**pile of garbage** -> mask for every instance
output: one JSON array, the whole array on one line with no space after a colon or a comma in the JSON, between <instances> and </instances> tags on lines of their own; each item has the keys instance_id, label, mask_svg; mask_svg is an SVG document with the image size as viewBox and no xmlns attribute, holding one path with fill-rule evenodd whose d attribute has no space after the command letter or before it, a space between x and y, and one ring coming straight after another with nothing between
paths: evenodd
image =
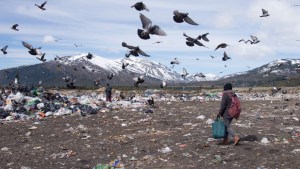
<instances>
[{"instance_id":1,"label":"pile of garbage","mask_svg":"<svg viewBox=\"0 0 300 169\"><path fill-rule=\"evenodd\" d=\"M58 92L53 93L45 90L42 86L38 87L23 87L22 90L8 86L2 89L0 93L0 119L9 121L14 120L18 120L39 119L50 116L54 116L70 114L79 114L83 116L90 114L96 114L101 107L105 107L107 105L103 102L95 98L90 98L87 96L77 97L64 95Z\"/></svg>"},{"instance_id":2,"label":"pile of garbage","mask_svg":"<svg viewBox=\"0 0 300 169\"><path fill-rule=\"evenodd\" d=\"M106 102L104 92L98 92L96 91L83 94L73 93L64 94L60 91L51 92L46 90L41 86L36 87L34 86L29 87L25 85L11 85L1 89L0 94L0 119L10 121L15 120L38 119L50 116L55 116L71 114L78 114L84 116L91 114L96 114L99 112L108 112L115 109L126 109L131 108L146 112L154 112L150 109L144 109L149 103L149 98L156 102L164 101L169 102L200 101L198 102L213 101L217 101L221 99L222 95L222 91L204 91L201 93L180 93L172 94L165 92L162 90L152 89L148 89L143 92L132 91L126 94L122 91L114 90L113 102ZM258 93L253 92L249 93L245 93L237 91L237 94L241 100L278 100L284 98L289 101L290 97L288 92L279 92L273 93L274 88L272 92ZM154 108L154 102L152 106Z\"/></svg>"}]
</instances>

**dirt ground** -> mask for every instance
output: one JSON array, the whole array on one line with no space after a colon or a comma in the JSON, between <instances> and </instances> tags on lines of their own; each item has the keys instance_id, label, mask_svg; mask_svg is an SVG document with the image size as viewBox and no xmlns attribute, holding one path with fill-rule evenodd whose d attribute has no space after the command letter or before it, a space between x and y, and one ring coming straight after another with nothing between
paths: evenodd
<instances>
[{"instance_id":1,"label":"dirt ground","mask_svg":"<svg viewBox=\"0 0 300 169\"><path fill-rule=\"evenodd\" d=\"M0 127L0 169L11 169L90 169L100 163L106 164L115 159L120 158L126 169L177 169L181 168L196 169L204 168L208 169L242 168L295 169L300 167L300 125L299 121L300 115L299 107L300 101L299 99L273 101L267 100L242 101L243 112L239 120L233 122L233 129L242 137L238 146L228 145L216 145L220 140L212 140L211 126L207 120L215 118L219 108L220 101L195 102L191 101L171 102L165 101L157 102L157 108L153 108L154 113L146 113L138 109L116 110L90 115L83 117L79 115L69 115L53 117L48 117L38 121L1 122ZM262 143L263 138L267 139L270 143Z\"/></svg>"}]
</instances>

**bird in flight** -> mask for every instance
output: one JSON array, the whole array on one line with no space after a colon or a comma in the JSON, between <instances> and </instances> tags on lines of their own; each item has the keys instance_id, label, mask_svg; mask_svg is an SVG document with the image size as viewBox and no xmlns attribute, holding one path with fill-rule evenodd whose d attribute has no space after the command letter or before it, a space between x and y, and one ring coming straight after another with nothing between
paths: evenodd
<instances>
[{"instance_id":1,"label":"bird in flight","mask_svg":"<svg viewBox=\"0 0 300 169\"><path fill-rule=\"evenodd\" d=\"M229 59L230 59L232 58L228 57L227 53L225 52L224 51L222 60L225 61Z\"/></svg>"},{"instance_id":2,"label":"bird in flight","mask_svg":"<svg viewBox=\"0 0 300 169\"><path fill-rule=\"evenodd\" d=\"M142 2L138 2L131 6L132 9L133 7L137 10L140 11L145 10L149 12L149 10L146 5Z\"/></svg>"},{"instance_id":3,"label":"bird in flight","mask_svg":"<svg viewBox=\"0 0 300 169\"><path fill-rule=\"evenodd\" d=\"M18 31L20 30L16 28L20 25L16 24L15 24L10 28L16 31Z\"/></svg>"},{"instance_id":4,"label":"bird in flight","mask_svg":"<svg viewBox=\"0 0 300 169\"><path fill-rule=\"evenodd\" d=\"M74 46L79 47L80 46L84 46L80 44L75 44L74 42Z\"/></svg>"},{"instance_id":5,"label":"bird in flight","mask_svg":"<svg viewBox=\"0 0 300 169\"><path fill-rule=\"evenodd\" d=\"M126 44L128 43L122 42L122 46L127 48L130 49L128 54L125 54L126 57L129 57L131 55L136 56L136 57L140 55L138 54L140 54L146 57L150 57L151 56L147 54L138 47L140 46L133 46Z\"/></svg>"},{"instance_id":6,"label":"bird in flight","mask_svg":"<svg viewBox=\"0 0 300 169\"><path fill-rule=\"evenodd\" d=\"M137 33L140 38L145 40L150 39L150 36L148 35L152 34L162 36L166 36L167 34L157 25L152 25L152 21L144 15L141 12L140 14L140 19L142 23L142 26L144 30L140 29L138 29Z\"/></svg>"},{"instance_id":7,"label":"bird in flight","mask_svg":"<svg viewBox=\"0 0 300 169\"><path fill-rule=\"evenodd\" d=\"M45 53L43 53L40 58L38 57L36 57L37 59L43 62L47 61L46 60L45 57Z\"/></svg>"},{"instance_id":8,"label":"bird in flight","mask_svg":"<svg viewBox=\"0 0 300 169\"><path fill-rule=\"evenodd\" d=\"M184 21L189 24L194 25L199 25L191 19L188 15L188 13L182 13L177 10L176 10L172 13L174 14L173 19L175 22L180 23L184 22Z\"/></svg>"},{"instance_id":9,"label":"bird in flight","mask_svg":"<svg viewBox=\"0 0 300 169\"><path fill-rule=\"evenodd\" d=\"M35 4L35 6L36 6L42 10L46 10L47 9L43 7L46 5L47 1L46 1L40 5Z\"/></svg>"},{"instance_id":10,"label":"bird in flight","mask_svg":"<svg viewBox=\"0 0 300 169\"><path fill-rule=\"evenodd\" d=\"M250 40L246 40L242 39L238 41L241 42L242 42L242 41L247 44L249 41L251 45L252 44L256 44L260 42L260 41L256 36L250 35L250 36L252 40L248 39Z\"/></svg>"},{"instance_id":11,"label":"bird in flight","mask_svg":"<svg viewBox=\"0 0 300 169\"><path fill-rule=\"evenodd\" d=\"M174 60L173 60L169 63L173 66L170 68L174 68L174 65L177 64L177 65L181 63L176 59L178 58L174 58Z\"/></svg>"},{"instance_id":12,"label":"bird in flight","mask_svg":"<svg viewBox=\"0 0 300 169\"><path fill-rule=\"evenodd\" d=\"M225 43L222 43L218 45L215 50L219 49L220 48L226 48L227 46L231 46Z\"/></svg>"},{"instance_id":13,"label":"bird in flight","mask_svg":"<svg viewBox=\"0 0 300 169\"><path fill-rule=\"evenodd\" d=\"M162 81L160 85L160 88L163 88L168 85L167 84L165 81Z\"/></svg>"},{"instance_id":14,"label":"bird in flight","mask_svg":"<svg viewBox=\"0 0 300 169\"><path fill-rule=\"evenodd\" d=\"M201 78L206 78L206 76L202 73L197 73L192 76L196 77L197 76Z\"/></svg>"},{"instance_id":15,"label":"bird in flight","mask_svg":"<svg viewBox=\"0 0 300 169\"><path fill-rule=\"evenodd\" d=\"M269 15L268 11L264 9L262 9L262 15L259 17L268 17Z\"/></svg>"},{"instance_id":16,"label":"bird in flight","mask_svg":"<svg viewBox=\"0 0 300 169\"><path fill-rule=\"evenodd\" d=\"M86 56L87 59L92 59L93 57L94 56L90 53L89 52Z\"/></svg>"},{"instance_id":17,"label":"bird in flight","mask_svg":"<svg viewBox=\"0 0 300 169\"><path fill-rule=\"evenodd\" d=\"M189 73L185 70L187 69L183 68L183 71L181 75L181 76L184 80Z\"/></svg>"},{"instance_id":18,"label":"bird in flight","mask_svg":"<svg viewBox=\"0 0 300 169\"><path fill-rule=\"evenodd\" d=\"M41 47L37 48L32 48L34 47L30 44L26 42L22 41L23 46L27 48L28 49L30 50L28 52L32 55L40 55L41 56L46 54L44 53L43 53L40 51Z\"/></svg>"},{"instance_id":19,"label":"bird in flight","mask_svg":"<svg viewBox=\"0 0 300 169\"><path fill-rule=\"evenodd\" d=\"M138 77L134 77L133 80L135 81L134 86L134 87L138 87L140 85L138 84L144 83L145 79L144 81L144 76L142 75Z\"/></svg>"},{"instance_id":20,"label":"bird in flight","mask_svg":"<svg viewBox=\"0 0 300 169\"><path fill-rule=\"evenodd\" d=\"M195 45L193 44L197 44L198 46L202 46L207 48L209 48L204 45L199 41L202 37L202 35L200 35L196 38L193 38L189 36L184 33L183 32L183 36L185 36L187 41L186 40L186 45L190 46L191 47ZM206 35L209 33L205 34L204 35L205 39L208 40L206 37Z\"/></svg>"},{"instance_id":21,"label":"bird in flight","mask_svg":"<svg viewBox=\"0 0 300 169\"><path fill-rule=\"evenodd\" d=\"M122 62L122 69L125 69L129 64L130 63L126 63Z\"/></svg>"},{"instance_id":22,"label":"bird in flight","mask_svg":"<svg viewBox=\"0 0 300 169\"><path fill-rule=\"evenodd\" d=\"M111 74L107 75L107 77L110 81L113 77L115 75L113 73L109 73Z\"/></svg>"},{"instance_id":23,"label":"bird in flight","mask_svg":"<svg viewBox=\"0 0 300 169\"><path fill-rule=\"evenodd\" d=\"M5 56L6 53L7 55L7 51L6 51L8 47L8 45L4 46L1 50Z\"/></svg>"},{"instance_id":24,"label":"bird in flight","mask_svg":"<svg viewBox=\"0 0 300 169\"><path fill-rule=\"evenodd\" d=\"M158 44L164 42L162 41L157 41L152 44Z\"/></svg>"}]
</instances>

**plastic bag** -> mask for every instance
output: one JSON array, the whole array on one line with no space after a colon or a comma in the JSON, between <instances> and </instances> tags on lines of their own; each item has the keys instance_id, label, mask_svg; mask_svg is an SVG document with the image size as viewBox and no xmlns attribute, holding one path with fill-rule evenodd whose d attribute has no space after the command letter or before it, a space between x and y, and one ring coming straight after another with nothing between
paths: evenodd
<instances>
[{"instance_id":1,"label":"plastic bag","mask_svg":"<svg viewBox=\"0 0 300 169\"><path fill-rule=\"evenodd\" d=\"M220 118L217 118L212 124L212 128L213 138L216 139L223 138L225 135L225 126L223 122Z\"/></svg>"}]
</instances>

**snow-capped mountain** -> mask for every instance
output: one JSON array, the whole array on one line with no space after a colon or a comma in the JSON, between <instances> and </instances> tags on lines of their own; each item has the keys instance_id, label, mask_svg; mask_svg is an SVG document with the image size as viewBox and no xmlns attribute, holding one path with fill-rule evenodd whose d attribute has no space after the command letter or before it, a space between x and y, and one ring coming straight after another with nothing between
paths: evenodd
<instances>
[{"instance_id":1,"label":"snow-capped mountain","mask_svg":"<svg viewBox=\"0 0 300 169\"><path fill-rule=\"evenodd\" d=\"M82 62L89 71L93 70L89 64L94 65L113 73L117 75L124 70L122 67L123 62L130 64L126 68L127 71L137 74L139 74L158 79L166 81L186 81L191 82L204 81L208 81L217 80L219 77L213 74L204 74L205 78L197 76L192 75L188 75L185 79L181 78L180 74L176 72L171 70L170 68L165 65L151 61L145 58L136 57L132 57L113 60L108 59L98 56L94 55L92 59L87 59L85 56L88 54L83 54L64 58L61 62L62 64L71 65L77 64L78 62ZM94 68L94 71L97 71L97 68Z\"/></svg>"},{"instance_id":2,"label":"snow-capped mountain","mask_svg":"<svg viewBox=\"0 0 300 169\"><path fill-rule=\"evenodd\" d=\"M288 85L292 84L294 85L299 83L299 79L298 81L291 81L291 79L298 79L300 76L300 59L279 59L254 69L248 71L231 74L223 77L219 79L220 82L229 81L238 83L240 85L251 86L263 84L270 85L274 85L275 82L284 84L287 83Z\"/></svg>"},{"instance_id":3,"label":"snow-capped mountain","mask_svg":"<svg viewBox=\"0 0 300 169\"><path fill-rule=\"evenodd\" d=\"M88 71L92 71L95 72L99 71L99 69L103 69L116 75L118 75L122 72L127 71L136 74L144 75L148 77L154 78L166 81L169 81L174 79L178 79L181 75L176 72L173 72L170 68L164 65L159 63L153 62L147 59L136 57L132 57L120 59L112 60L104 58L99 56L93 55L92 59L87 59L85 56L88 54L82 54L76 56L66 57L59 61L61 63L65 65L75 65L79 63L83 64ZM128 63L129 65L124 69L122 69L122 64L124 63Z\"/></svg>"},{"instance_id":4,"label":"snow-capped mountain","mask_svg":"<svg viewBox=\"0 0 300 169\"><path fill-rule=\"evenodd\" d=\"M300 64L300 59L282 59L274 61L262 66L245 72L241 72L225 76L220 78L216 75L212 74L207 74L197 73L197 76L190 74L183 79L180 73L173 71L168 67L162 64L153 62L145 58L133 57L118 59L109 59L94 55L90 58L87 58L87 54L80 54L82 55L71 56L67 56L39 64L8 69L0 70L0 85L6 85L14 80L14 78L18 73L21 83L30 84L38 84L38 82L42 81L44 85L57 87L67 85L63 79L66 77L70 77L75 80L75 84L82 87L93 86L95 81L99 82L100 86L106 85L106 83L119 86L133 86L135 79L143 74L145 82L141 85L159 86L163 81L170 82L198 85L200 81L204 85L222 85L226 82L234 82L238 86L250 86L267 84L286 79L287 76L292 76L287 79L294 79L299 76ZM125 69L121 68L123 63L127 63L128 65ZM113 78L107 78L113 72Z\"/></svg>"}]
</instances>

